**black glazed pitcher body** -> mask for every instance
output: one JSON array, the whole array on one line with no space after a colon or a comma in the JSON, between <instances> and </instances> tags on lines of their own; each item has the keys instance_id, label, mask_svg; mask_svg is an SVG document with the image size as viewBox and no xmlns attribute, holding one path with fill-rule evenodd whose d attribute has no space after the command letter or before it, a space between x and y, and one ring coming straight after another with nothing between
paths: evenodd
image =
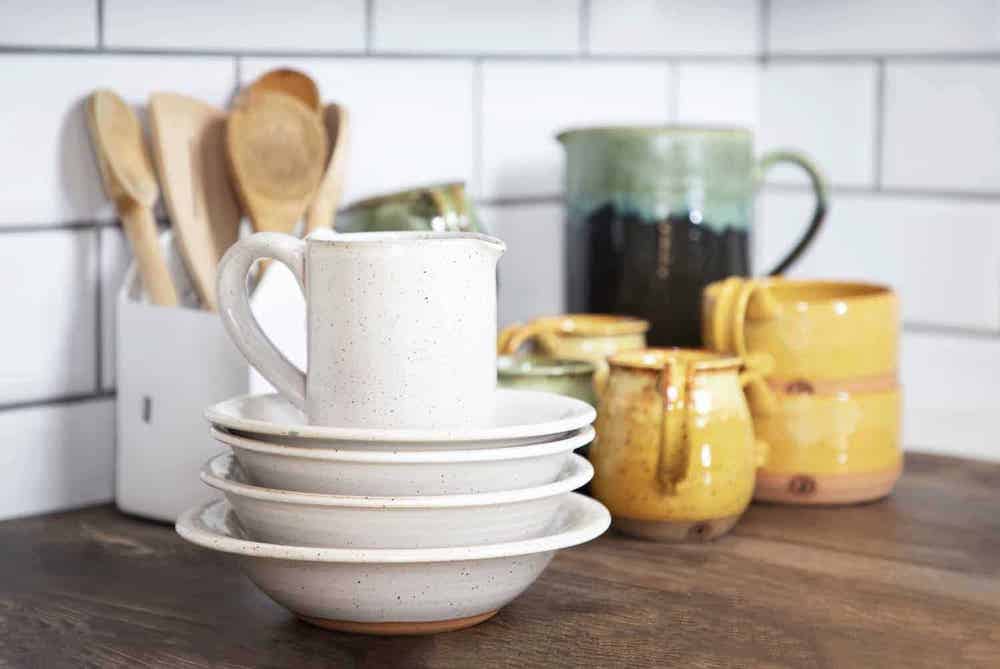
<instances>
[{"instance_id":1,"label":"black glazed pitcher body","mask_svg":"<svg viewBox=\"0 0 1000 669\"><path fill-rule=\"evenodd\" d=\"M558 136L566 150L567 268L568 311L632 315L650 321L649 345L700 347L700 306L702 289L711 282L733 275L750 276L750 240L755 196L760 174L776 162L793 162L804 169L812 181L817 200L813 216L801 240L771 273L781 273L796 261L815 236L825 216L826 200L822 178L809 160L794 152L767 153L759 162L754 158L752 133L746 129L663 126L591 128L567 131Z\"/></svg>"}]
</instances>

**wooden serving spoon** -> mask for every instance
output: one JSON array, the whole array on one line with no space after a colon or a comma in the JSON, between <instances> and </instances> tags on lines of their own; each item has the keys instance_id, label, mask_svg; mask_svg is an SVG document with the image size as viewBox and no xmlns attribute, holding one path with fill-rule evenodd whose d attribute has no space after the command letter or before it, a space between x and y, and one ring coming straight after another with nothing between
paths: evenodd
<instances>
[{"instance_id":1,"label":"wooden serving spoon","mask_svg":"<svg viewBox=\"0 0 1000 669\"><path fill-rule=\"evenodd\" d=\"M297 70L286 68L280 68L266 72L255 80L246 90L244 95L240 99L239 104L247 104L254 94L262 92L282 93L297 99L311 109L319 113L322 106L318 87L312 78Z\"/></svg>"},{"instance_id":2,"label":"wooden serving spoon","mask_svg":"<svg viewBox=\"0 0 1000 669\"><path fill-rule=\"evenodd\" d=\"M332 148L325 174L314 199L308 210L304 235L324 227L334 228L336 213L343 191L345 168L348 155L349 137L349 115L346 107L330 102L324 109L324 120Z\"/></svg>"},{"instance_id":3,"label":"wooden serving spoon","mask_svg":"<svg viewBox=\"0 0 1000 669\"><path fill-rule=\"evenodd\" d=\"M177 306L178 296L159 244L153 209L159 194L155 173L146 147L141 125L133 110L116 94L109 90L97 90L88 99L86 107L88 123L105 192L115 205L134 254L143 284L153 303L164 306Z\"/></svg>"},{"instance_id":4,"label":"wooden serving spoon","mask_svg":"<svg viewBox=\"0 0 1000 669\"><path fill-rule=\"evenodd\" d=\"M167 207L179 247L203 308L217 310L215 275L218 263L225 251L237 241L241 214L227 171L224 145L225 139L225 114L221 110L192 98L172 93L155 93L150 98L148 106L155 158Z\"/></svg>"},{"instance_id":5,"label":"wooden serving spoon","mask_svg":"<svg viewBox=\"0 0 1000 669\"><path fill-rule=\"evenodd\" d=\"M255 230L291 233L314 195L322 177L328 148L327 134L319 117L296 99L283 94L261 93L248 100L247 104L232 111L226 124L226 147L234 182L244 210L248 212Z\"/></svg>"}]
</instances>

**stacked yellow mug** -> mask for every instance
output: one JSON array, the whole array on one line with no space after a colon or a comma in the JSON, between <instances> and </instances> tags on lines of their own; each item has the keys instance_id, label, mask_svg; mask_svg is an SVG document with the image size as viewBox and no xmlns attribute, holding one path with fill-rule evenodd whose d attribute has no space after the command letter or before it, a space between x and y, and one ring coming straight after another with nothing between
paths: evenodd
<instances>
[{"instance_id":1,"label":"stacked yellow mug","mask_svg":"<svg viewBox=\"0 0 1000 669\"><path fill-rule=\"evenodd\" d=\"M871 284L828 281L800 281L777 278L749 279L733 277L706 287L703 301L702 330L704 345L717 351L738 355L765 373L747 387L756 436L770 444L770 456L758 474L754 499L795 504L840 504L872 500L888 495L902 471L902 454L900 441L901 393L897 378L899 329L897 296L888 288Z\"/></svg>"}]
</instances>

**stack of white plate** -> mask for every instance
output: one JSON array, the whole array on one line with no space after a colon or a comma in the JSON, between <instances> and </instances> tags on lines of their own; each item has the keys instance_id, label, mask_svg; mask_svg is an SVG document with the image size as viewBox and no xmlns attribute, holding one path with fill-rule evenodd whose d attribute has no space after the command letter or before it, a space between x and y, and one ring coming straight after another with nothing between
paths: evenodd
<instances>
[{"instance_id":1,"label":"stack of white plate","mask_svg":"<svg viewBox=\"0 0 1000 669\"><path fill-rule=\"evenodd\" d=\"M230 399L206 410L215 438L233 450L206 463L201 480L224 493L225 499L193 509L181 517L176 528L188 540L208 548L239 555L251 580L273 599L310 623L337 630L386 634L418 634L460 629L488 619L536 580L557 550L582 543L606 531L611 518L601 503L572 492L587 483L594 473L589 463L572 451L593 440L594 408L579 400L549 393L499 389L489 422L475 427L428 429L379 429L309 426L301 412L278 395L252 395Z\"/></svg>"}]
</instances>

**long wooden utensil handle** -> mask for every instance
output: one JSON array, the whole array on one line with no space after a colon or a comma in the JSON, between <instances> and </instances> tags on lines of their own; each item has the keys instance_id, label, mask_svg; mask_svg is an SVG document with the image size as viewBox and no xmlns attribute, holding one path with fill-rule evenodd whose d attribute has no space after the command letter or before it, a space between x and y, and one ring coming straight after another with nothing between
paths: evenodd
<instances>
[{"instance_id":1,"label":"long wooden utensil handle","mask_svg":"<svg viewBox=\"0 0 1000 669\"><path fill-rule=\"evenodd\" d=\"M125 233L130 243L143 284L153 303L162 306L177 306L179 302L178 295L159 244L155 219L151 208L142 205L132 200L124 200L117 205Z\"/></svg>"},{"instance_id":2,"label":"long wooden utensil handle","mask_svg":"<svg viewBox=\"0 0 1000 669\"><path fill-rule=\"evenodd\" d=\"M327 128L336 131L336 136L331 138L333 148L327 171L307 212L305 234L324 228L335 228L336 210L342 197L349 146L349 118L347 110L341 107L330 110L328 105L327 115L336 110L336 128Z\"/></svg>"}]
</instances>

